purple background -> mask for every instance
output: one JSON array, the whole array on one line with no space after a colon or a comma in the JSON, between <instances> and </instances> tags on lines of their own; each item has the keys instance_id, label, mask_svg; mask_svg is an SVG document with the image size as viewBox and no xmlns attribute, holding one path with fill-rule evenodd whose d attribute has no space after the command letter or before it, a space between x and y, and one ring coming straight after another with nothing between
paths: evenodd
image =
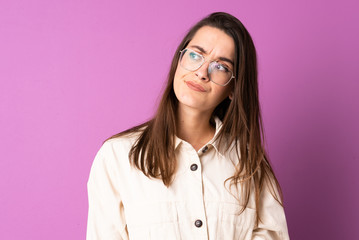
<instances>
[{"instance_id":1,"label":"purple background","mask_svg":"<svg viewBox=\"0 0 359 240\"><path fill-rule=\"evenodd\" d=\"M86 184L93 159L103 140L111 135L150 118L154 110L164 83L175 48L192 24L213 11L227 11L238 17L251 33L258 51L260 94L269 155L283 189L286 213L291 239L359 239L358 225L359 219L358 203L359 133L358 60L359 24L358 1L266 1L212 1L208 0L190 1L95 1L65 0L60 1L38 0L29 1L9 0L0 2L0 115L1 141L0 152L0 239L84 239L87 219L87 193Z\"/></svg>"}]
</instances>

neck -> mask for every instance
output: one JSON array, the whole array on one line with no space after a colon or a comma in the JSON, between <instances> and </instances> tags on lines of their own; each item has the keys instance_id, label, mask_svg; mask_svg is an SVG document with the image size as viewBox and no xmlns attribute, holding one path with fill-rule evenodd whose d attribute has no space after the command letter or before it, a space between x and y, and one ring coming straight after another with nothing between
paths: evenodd
<instances>
[{"instance_id":1,"label":"neck","mask_svg":"<svg viewBox=\"0 0 359 240\"><path fill-rule=\"evenodd\" d=\"M209 141L212 139L215 133L215 129L210 124L210 119L212 112L210 111L197 111L193 109L183 106L179 106L177 112L177 120L176 124L177 132L177 136L187 142L191 144L197 152L201 148Z\"/></svg>"}]
</instances>

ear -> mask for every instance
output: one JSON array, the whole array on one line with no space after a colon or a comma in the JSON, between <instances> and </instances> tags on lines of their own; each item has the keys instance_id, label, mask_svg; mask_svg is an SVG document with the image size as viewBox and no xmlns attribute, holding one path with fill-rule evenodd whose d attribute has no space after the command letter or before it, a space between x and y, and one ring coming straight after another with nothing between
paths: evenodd
<instances>
[{"instance_id":1,"label":"ear","mask_svg":"<svg viewBox=\"0 0 359 240\"><path fill-rule=\"evenodd\" d=\"M230 100L233 100L233 91L231 91L228 97L229 97Z\"/></svg>"}]
</instances>

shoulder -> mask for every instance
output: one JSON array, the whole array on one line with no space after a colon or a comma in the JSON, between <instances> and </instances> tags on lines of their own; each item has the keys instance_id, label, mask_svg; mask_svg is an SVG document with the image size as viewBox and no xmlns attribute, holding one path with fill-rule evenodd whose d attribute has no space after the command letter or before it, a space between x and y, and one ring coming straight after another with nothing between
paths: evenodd
<instances>
[{"instance_id":1,"label":"shoulder","mask_svg":"<svg viewBox=\"0 0 359 240\"><path fill-rule=\"evenodd\" d=\"M101 150L103 147L104 151L129 151L141 136L143 129L142 129L135 132L127 133L121 135L116 137L111 138L105 141L102 146Z\"/></svg>"},{"instance_id":2,"label":"shoulder","mask_svg":"<svg viewBox=\"0 0 359 240\"><path fill-rule=\"evenodd\" d=\"M105 183L109 181L115 185L118 185L119 181L124 177L130 172L132 168L130 163L129 154L130 150L140 134L138 132L133 134L127 134L117 137L106 140L97 152L93 161L91 168L88 182L89 186L94 186L100 183Z\"/></svg>"},{"instance_id":3,"label":"shoulder","mask_svg":"<svg viewBox=\"0 0 359 240\"><path fill-rule=\"evenodd\" d=\"M130 148L135 144L137 140L141 135L142 131L136 131L138 132L127 133L120 136L111 138L107 140L104 142L102 147L100 148L104 148L106 149L115 147L116 148L122 148L120 149L126 148Z\"/></svg>"},{"instance_id":4,"label":"shoulder","mask_svg":"<svg viewBox=\"0 0 359 240\"><path fill-rule=\"evenodd\" d=\"M94 164L99 161L102 164L114 167L118 167L120 165L126 165L129 161L128 155L132 147L140 136L142 131L137 131L139 132L127 133L117 137L111 138L105 141L100 148L97 153L95 157Z\"/></svg>"}]
</instances>

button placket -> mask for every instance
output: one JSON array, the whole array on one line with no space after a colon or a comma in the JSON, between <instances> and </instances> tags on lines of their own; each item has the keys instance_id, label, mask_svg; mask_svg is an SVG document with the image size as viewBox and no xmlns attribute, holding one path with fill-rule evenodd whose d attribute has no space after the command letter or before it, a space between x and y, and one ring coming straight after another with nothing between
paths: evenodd
<instances>
[{"instance_id":1,"label":"button placket","mask_svg":"<svg viewBox=\"0 0 359 240\"><path fill-rule=\"evenodd\" d=\"M204 147L198 151L194 149L189 150L184 158L187 163L187 180L190 180L191 182L187 188L186 186L185 195L191 196L191 201L186 207L187 210L191 211L191 215L195 217L191 219L191 225L193 229L193 233L197 236L205 237L205 239L208 239L206 223L206 216L204 202L203 197L203 185L201 160L202 150L206 147Z\"/></svg>"},{"instance_id":2,"label":"button placket","mask_svg":"<svg viewBox=\"0 0 359 240\"><path fill-rule=\"evenodd\" d=\"M200 156L197 152L193 152L193 154L190 159L191 161L189 162L192 162L189 167L189 168L192 172L196 172L200 167Z\"/></svg>"}]
</instances>

